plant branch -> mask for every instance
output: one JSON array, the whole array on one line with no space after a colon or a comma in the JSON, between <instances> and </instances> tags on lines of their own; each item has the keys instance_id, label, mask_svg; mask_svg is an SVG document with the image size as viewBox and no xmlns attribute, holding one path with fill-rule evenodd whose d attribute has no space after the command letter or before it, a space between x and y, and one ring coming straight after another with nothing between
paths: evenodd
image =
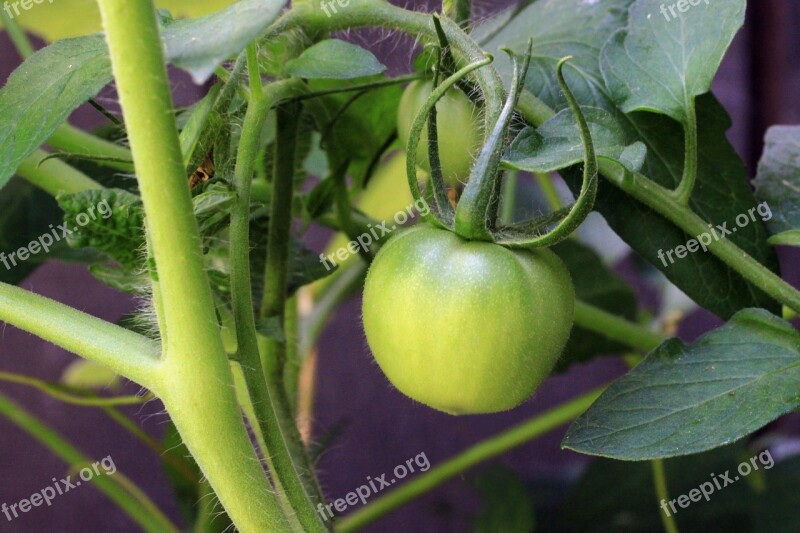
<instances>
[{"instance_id":1,"label":"plant branch","mask_svg":"<svg viewBox=\"0 0 800 533\"><path fill-rule=\"evenodd\" d=\"M700 235L708 230L708 224L689 207L680 203L675 197L675 193L661 186L642 174L628 172L618 164L601 158L598 162L601 175L632 197L656 212L690 235ZM776 300L800 313L800 292L745 252L729 239L714 240L708 247L712 253L754 285ZM527 120L535 126L539 126L554 116L554 111L526 90L526 95L521 99L519 108Z\"/></svg>"},{"instance_id":2,"label":"plant branch","mask_svg":"<svg viewBox=\"0 0 800 533\"><path fill-rule=\"evenodd\" d=\"M54 197L60 192L69 193L76 193L94 189L102 189L103 186L78 170L60 160L49 158L49 154L41 150L37 150L23 160L15 173Z\"/></svg>"},{"instance_id":3,"label":"plant branch","mask_svg":"<svg viewBox=\"0 0 800 533\"><path fill-rule=\"evenodd\" d=\"M367 525L478 464L509 451L569 422L584 412L597 398L605 387L600 387L562 404L467 449L456 456L420 475L396 489L374 500L359 510L344 518L337 527L337 532L347 533L359 530Z\"/></svg>"},{"instance_id":4,"label":"plant branch","mask_svg":"<svg viewBox=\"0 0 800 533\"><path fill-rule=\"evenodd\" d=\"M115 503L146 531L156 533L180 531L137 487L132 495L132 484L119 481L115 475L97 475L92 481L95 486ZM51 429L4 396L0 394L0 414L25 431L75 470L91 465L92 461Z\"/></svg>"},{"instance_id":5,"label":"plant branch","mask_svg":"<svg viewBox=\"0 0 800 533\"><path fill-rule=\"evenodd\" d=\"M674 192L674 196L677 202L682 205L687 206L695 186L698 169L698 135L697 126L696 109L693 97L687 97L686 106L687 117L684 124L685 154L684 170L680 183Z\"/></svg>"},{"instance_id":6,"label":"plant branch","mask_svg":"<svg viewBox=\"0 0 800 533\"><path fill-rule=\"evenodd\" d=\"M661 459L650 460L653 475L655 492L658 502L669 501L669 496L664 465L664 461ZM677 525L674 516L661 511L659 511L664 529L665 533L678 533Z\"/></svg>"},{"instance_id":7,"label":"plant branch","mask_svg":"<svg viewBox=\"0 0 800 533\"><path fill-rule=\"evenodd\" d=\"M141 335L15 286L0 283L0 320L38 336L84 358L107 366L117 373L151 390L158 391L159 347L157 343Z\"/></svg>"},{"instance_id":8,"label":"plant branch","mask_svg":"<svg viewBox=\"0 0 800 533\"><path fill-rule=\"evenodd\" d=\"M13 44L22 58L26 59L35 53L34 47L22 28L17 23L4 9L0 9L0 21L8 33Z\"/></svg>"},{"instance_id":9,"label":"plant branch","mask_svg":"<svg viewBox=\"0 0 800 533\"><path fill-rule=\"evenodd\" d=\"M289 102L277 109L277 127L270 207L270 216L264 278L264 292L259 312L260 321L273 321L282 326L285 322L285 311L287 295L288 266L291 248L292 207L294 198L296 141L300 106L297 102ZM286 392L285 384L286 338L259 336L258 345L271 403L277 418L277 424L267 428L266 442L275 442L281 445L276 463L282 481L301 484L295 490L303 489L303 501L293 503L303 505L302 509L304 524L311 531L327 530L329 526L323 522L314 507L323 501L321 490L317 484L310 460L302 442Z\"/></svg>"},{"instance_id":10,"label":"plant branch","mask_svg":"<svg viewBox=\"0 0 800 533\"><path fill-rule=\"evenodd\" d=\"M249 228L250 222L250 202L254 165L260 145L261 133L268 113L272 106L303 89L299 80L285 80L270 84L264 91L259 80L257 62L251 59L249 63L251 84L250 101L245 115L234 172L237 200L231 211L230 236L231 283L232 301L238 347L237 352L257 423L264 440L264 454L276 484L285 490L287 499L292 508L290 514L306 531L325 531L324 527L306 491L299 471L294 462L290 444L282 430L280 406L272 383L267 383L260 355L255 321L251 285ZM281 153L281 158L294 160L293 153ZM272 211L270 226L277 216ZM254 57L254 53L248 51L248 57ZM292 163L291 180L295 170ZM267 291L272 288L268 280Z\"/></svg>"},{"instance_id":11,"label":"plant branch","mask_svg":"<svg viewBox=\"0 0 800 533\"><path fill-rule=\"evenodd\" d=\"M246 431L234 391L232 374L222 342L209 283L204 270L201 242L185 174L161 42L152 0L99 0L101 14L145 210L152 252L158 274L163 320L168 330L159 394L187 446L237 527L245 531L286 531L288 525ZM131 27L136 28L136 39L129 38Z\"/></svg>"},{"instance_id":12,"label":"plant branch","mask_svg":"<svg viewBox=\"0 0 800 533\"><path fill-rule=\"evenodd\" d=\"M577 299L575 305L575 324L583 328L606 337L611 340L619 342L644 353L648 353L656 348L667 339L661 335L651 331L644 327L612 314Z\"/></svg>"},{"instance_id":13,"label":"plant branch","mask_svg":"<svg viewBox=\"0 0 800 533\"><path fill-rule=\"evenodd\" d=\"M97 164L125 172L133 172L134 168L130 149L91 134L65 123L60 126L47 141L48 145L68 153L88 158L97 158Z\"/></svg>"},{"instance_id":14,"label":"plant branch","mask_svg":"<svg viewBox=\"0 0 800 533\"><path fill-rule=\"evenodd\" d=\"M105 397L81 395L70 392L68 388L60 384L47 382L38 378L5 372L0 372L0 381L24 385L36 389L53 398L68 404L86 407L108 407L130 405L137 405L145 403L154 397L151 392L142 396L137 395L129 396Z\"/></svg>"}]
</instances>

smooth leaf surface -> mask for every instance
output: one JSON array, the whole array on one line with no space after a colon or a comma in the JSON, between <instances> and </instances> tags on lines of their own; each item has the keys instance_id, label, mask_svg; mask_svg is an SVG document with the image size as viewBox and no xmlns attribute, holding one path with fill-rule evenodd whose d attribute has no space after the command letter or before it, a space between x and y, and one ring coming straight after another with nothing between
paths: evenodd
<instances>
[{"instance_id":1,"label":"smooth leaf surface","mask_svg":"<svg viewBox=\"0 0 800 533\"><path fill-rule=\"evenodd\" d=\"M683 123L694 98L709 91L714 77L733 38L744 23L746 0L724 0L711 3L700 1L698 5L692 5L687 1L671 4L662 0L636 0L629 10L628 27L614 34L604 47L601 56L601 67L606 84L613 98L626 113L637 110L663 113Z\"/></svg>"},{"instance_id":2,"label":"smooth leaf surface","mask_svg":"<svg viewBox=\"0 0 800 533\"><path fill-rule=\"evenodd\" d=\"M773 233L800 229L800 126L775 126L768 130L765 140L765 149L758 166L757 178L754 183L756 187L756 198L767 202L773 214L773 218L766 224Z\"/></svg>"},{"instance_id":3,"label":"smooth leaf surface","mask_svg":"<svg viewBox=\"0 0 800 533\"><path fill-rule=\"evenodd\" d=\"M551 172L583 162L584 152L579 130L575 123L574 115L569 109L565 109L538 128L528 127L521 131L515 139L504 157L504 164L512 168L533 172ZM639 171L644 162L647 147L639 141L630 144L626 143L625 134L607 111L599 108L587 107L582 109L588 124L597 157L620 162L630 171Z\"/></svg>"},{"instance_id":4,"label":"smooth leaf surface","mask_svg":"<svg viewBox=\"0 0 800 533\"><path fill-rule=\"evenodd\" d=\"M313 79L349 79L380 74L387 69L371 52L357 45L336 39L329 39L320 42L307 49L298 57L291 60L287 63L287 72L291 75L302 78Z\"/></svg>"},{"instance_id":5,"label":"smooth leaf surface","mask_svg":"<svg viewBox=\"0 0 800 533\"><path fill-rule=\"evenodd\" d=\"M555 76L556 63L567 54L574 57L563 67L566 80L581 106L604 108L615 118L626 142L642 141L648 149L642 173L665 187L672 188L679 182L683 168L683 132L679 124L666 116L647 112L624 113L614 104L601 73L599 56L605 42L616 32L625 27L630 0L599 0L595 2L576 0L539 0L523 10L517 18L488 41L489 51L494 53L503 78L510 79L508 63L502 60L501 47L507 46L519 53L526 48L529 37L533 37L534 49L525 88L553 109L560 111L567 107ZM724 318L728 318L741 308L762 307L778 312L778 305L710 253L696 253L673 263L664 265L657 254L685 244L691 237L653 211L606 182L601 182L595 207L606 219L614 231L638 253L659 269L697 303ZM728 115L712 95L704 95L696 99L699 137L699 163L697 183L691 202L691 208L711 224L733 223L738 214L745 213L756 205L744 165L727 140L726 133L731 124ZM767 228L759 221L740 229L729 238L750 255L774 271L778 271L777 257L767 242ZM574 193L580 188L580 172L562 171Z\"/></svg>"},{"instance_id":6,"label":"smooth leaf surface","mask_svg":"<svg viewBox=\"0 0 800 533\"><path fill-rule=\"evenodd\" d=\"M800 334L789 324L762 310L748 309L738 313L725 325L707 334L687 347L676 339L665 342L640 364L609 387L587 411L573 423L563 441L562 446L582 453L624 460L642 460L686 455L711 449L736 441L800 406Z\"/></svg>"}]
</instances>

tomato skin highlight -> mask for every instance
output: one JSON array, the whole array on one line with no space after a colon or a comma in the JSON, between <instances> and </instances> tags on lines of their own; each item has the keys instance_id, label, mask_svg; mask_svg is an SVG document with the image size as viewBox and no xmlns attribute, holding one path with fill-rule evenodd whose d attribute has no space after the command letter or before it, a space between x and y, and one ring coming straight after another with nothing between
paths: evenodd
<instances>
[{"instance_id":1,"label":"tomato skin highlight","mask_svg":"<svg viewBox=\"0 0 800 533\"><path fill-rule=\"evenodd\" d=\"M468 180L473 162L483 141L481 130L480 115L470 100L459 89L451 89L436 103L438 132L438 147L443 176L446 183L453 185ZM433 91L433 82L419 80L409 84L402 96L398 112L398 135L403 147L407 149L411 129L416 116ZM430 165L428 151L427 124L423 130L417 150L416 162L419 167L430 174Z\"/></svg>"},{"instance_id":2,"label":"tomato skin highlight","mask_svg":"<svg viewBox=\"0 0 800 533\"><path fill-rule=\"evenodd\" d=\"M368 343L378 364L393 385L407 396L435 409L452 414L494 413L511 409L525 401L548 376L568 339L574 317L574 289L567 269L556 255L547 249L527 250L509 250L493 243L464 240L452 232L421 224L393 237L383 246L374 260L367 275L363 300L363 322Z\"/></svg>"}]
</instances>

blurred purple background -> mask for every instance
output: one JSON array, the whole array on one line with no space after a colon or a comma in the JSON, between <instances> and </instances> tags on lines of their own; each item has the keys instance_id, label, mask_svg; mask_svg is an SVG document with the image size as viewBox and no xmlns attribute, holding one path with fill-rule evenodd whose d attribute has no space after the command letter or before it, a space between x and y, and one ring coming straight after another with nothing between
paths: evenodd
<instances>
[{"instance_id":1,"label":"blurred purple background","mask_svg":"<svg viewBox=\"0 0 800 533\"><path fill-rule=\"evenodd\" d=\"M335 429L340 431L318 463L320 478L329 501L339 498L365 482L366 477L390 473L397 464L424 452L433 467L476 442L621 374L625 367L615 359L603 359L549 379L529 402L511 412L488 416L450 417L416 404L391 388L372 360L360 324L360 296L340 307L320 340L318 376L313 428L316 439ZM800 83L800 59L789 51L800 49L800 33L788 29L800 22L800 5L789 0L751 2L747 28L737 38L715 83L715 91L735 120L729 137L753 173L766 125L800 123L800 103L796 91ZM31 389L3 383L1 390L96 459L111 455L120 471L137 483L177 522L180 518L158 457L97 410L67 406ZM10 523L0 516L0 531L27 533L45 531L77 532L138 531L138 527L92 486L84 486L54 500L51 507L39 507ZM366 531L403 532L468 531L470 518L480 512L480 502L471 479L477 469L449 482L422 499L393 513ZM65 464L12 424L0 418L0 502L13 503L25 498L66 474ZM22 283L23 287L113 322L135 308L135 301L100 284L81 267L48 262ZM525 480L551 480L556 486L579 475L589 458L558 449L563 427L498 459ZM3 325L0 341L0 370L56 381L74 356L12 327ZM410 40L391 35L376 48L395 73L409 70ZM159 437L166 417L157 401L141 407L125 409L149 433ZM701 310L685 320L682 335L688 341L721 322ZM0 35L0 81L5 79L20 61L5 34ZM178 102L184 104L194 101L202 91L177 72L173 77ZM95 111L83 108L73 116L72 123L86 128L103 122ZM781 257L790 282L800 285L797 257ZM478 2L477 12L484 15L511 2ZM781 425L798 427L796 415L782 420ZM624 275L634 274L628 261L618 268ZM643 301L653 304L653 294L641 288ZM139 389L129 383L125 392L136 393ZM369 41L370 36L354 35L359 42Z\"/></svg>"}]
</instances>

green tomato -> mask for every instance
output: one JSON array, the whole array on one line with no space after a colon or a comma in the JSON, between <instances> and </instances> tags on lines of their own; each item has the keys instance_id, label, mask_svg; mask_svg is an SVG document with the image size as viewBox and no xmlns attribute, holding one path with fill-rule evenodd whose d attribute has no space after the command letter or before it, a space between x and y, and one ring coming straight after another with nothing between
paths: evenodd
<instances>
[{"instance_id":1,"label":"green tomato","mask_svg":"<svg viewBox=\"0 0 800 533\"><path fill-rule=\"evenodd\" d=\"M446 182L451 185L467 181L475 157L483 141L479 114L470 100L459 89L451 89L437 103L438 146L443 175ZM433 91L432 81L414 81L406 88L400 103L398 113L398 135L405 149L407 148L411 129L416 116ZM417 150L417 164L427 172L430 172L427 141L427 126L425 126Z\"/></svg>"},{"instance_id":2,"label":"green tomato","mask_svg":"<svg viewBox=\"0 0 800 533\"><path fill-rule=\"evenodd\" d=\"M548 376L568 339L574 316L574 289L567 269L556 255L547 249L511 250L489 242L467 241L449 231L421 224L390 239L379 251L368 272L363 299L363 321L368 343L379 366L394 386L409 397L438 410L453 414L491 413L511 409L525 401Z\"/></svg>"}]
</instances>

